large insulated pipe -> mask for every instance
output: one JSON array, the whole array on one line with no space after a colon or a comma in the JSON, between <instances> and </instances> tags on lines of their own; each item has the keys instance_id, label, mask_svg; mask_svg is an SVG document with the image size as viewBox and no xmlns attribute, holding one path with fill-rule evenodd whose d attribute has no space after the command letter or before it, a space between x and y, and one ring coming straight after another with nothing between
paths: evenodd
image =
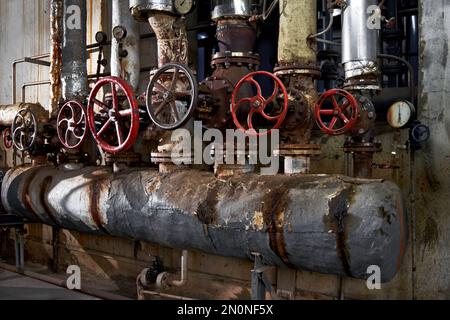
<instances>
[{"instance_id":1,"label":"large insulated pipe","mask_svg":"<svg viewBox=\"0 0 450 320\"><path fill-rule=\"evenodd\" d=\"M316 62L316 55L315 46L307 41L309 36L317 33L317 4L316 0L280 0L279 6L280 8L280 25L278 51L278 60L281 65L290 65L294 63L307 65Z\"/></svg>"},{"instance_id":2,"label":"large insulated pipe","mask_svg":"<svg viewBox=\"0 0 450 320\"><path fill-rule=\"evenodd\" d=\"M137 92L139 86L140 72L140 62L139 47L140 35L139 24L130 13L128 0L113 0L112 5L112 21L113 31L115 27L121 27L126 31L126 35L124 39L119 40L115 38L112 39L111 58L111 75L113 76L122 77L126 82L130 84L135 92Z\"/></svg>"},{"instance_id":3,"label":"large insulated pipe","mask_svg":"<svg viewBox=\"0 0 450 320\"><path fill-rule=\"evenodd\" d=\"M82 101L89 95L88 86L87 67L86 62L87 58L86 43L86 20L87 14L86 1L82 0L64 0L63 25L62 60L62 72L61 76L62 82L62 94L65 101L74 99Z\"/></svg>"},{"instance_id":4,"label":"large insulated pipe","mask_svg":"<svg viewBox=\"0 0 450 320\"><path fill-rule=\"evenodd\" d=\"M347 0L342 15L342 60L345 70L345 76L347 80L357 77L357 78L366 77L373 78L378 76L378 66L379 40L379 29L378 25L381 21L381 16L378 16L378 0Z\"/></svg>"},{"instance_id":5,"label":"large insulated pipe","mask_svg":"<svg viewBox=\"0 0 450 320\"><path fill-rule=\"evenodd\" d=\"M48 122L48 112L43 106L38 103L18 103L20 104L6 105L0 105L0 127L10 127L13 123L16 116L20 110L25 109L30 110L36 117L39 123L44 123Z\"/></svg>"},{"instance_id":6,"label":"large insulated pipe","mask_svg":"<svg viewBox=\"0 0 450 320\"><path fill-rule=\"evenodd\" d=\"M42 166L38 167L18 167L7 172L2 183L1 199L6 211L30 220L78 231L130 238L185 250L197 250L216 255L252 259L252 253L261 253L265 264L273 266L288 266L292 268L359 278L368 278L367 269L374 264L382 269L381 277L384 282L391 280L399 269L405 249L407 230L401 192L395 184L387 181L356 180L347 177L326 175L272 176L249 175L219 180L212 173L194 170L184 171L163 175L152 169L136 169L114 174L109 168L89 167L78 170Z\"/></svg>"}]
</instances>

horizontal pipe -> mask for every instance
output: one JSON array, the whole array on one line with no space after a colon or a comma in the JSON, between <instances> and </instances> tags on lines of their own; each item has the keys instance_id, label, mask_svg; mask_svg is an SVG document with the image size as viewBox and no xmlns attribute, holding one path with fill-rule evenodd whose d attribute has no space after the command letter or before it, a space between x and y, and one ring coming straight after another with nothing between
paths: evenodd
<instances>
[{"instance_id":1,"label":"horizontal pipe","mask_svg":"<svg viewBox=\"0 0 450 320\"><path fill-rule=\"evenodd\" d=\"M217 179L212 173L193 170L181 171L161 176L157 170L147 169L131 169L114 174L110 168L88 167L78 170L70 170L63 167L40 166L14 168L7 172L3 181L1 193L2 201L6 211L30 220L81 232L130 238L186 250L196 250L211 254L252 260L254 252L260 253L266 265L284 267L357 278L367 278L367 268L373 264L382 268L382 282L390 281L399 269L405 249L407 234L401 191L394 183L388 182L355 180L347 177L326 175L274 176L245 175L224 180Z\"/></svg>"}]
</instances>

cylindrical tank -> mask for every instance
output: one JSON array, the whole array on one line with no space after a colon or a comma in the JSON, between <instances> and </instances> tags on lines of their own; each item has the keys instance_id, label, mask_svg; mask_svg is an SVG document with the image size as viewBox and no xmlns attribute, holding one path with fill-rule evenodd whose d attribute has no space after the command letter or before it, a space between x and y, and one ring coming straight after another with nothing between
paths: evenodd
<instances>
[{"instance_id":1,"label":"cylindrical tank","mask_svg":"<svg viewBox=\"0 0 450 320\"><path fill-rule=\"evenodd\" d=\"M126 31L126 37L119 42L118 40L113 37L112 41L111 56L111 75L114 76L121 77L130 84L136 93L138 89L140 76L140 57L139 52L140 34L138 22L134 19L129 10L129 4L128 0L113 0L112 5L112 24L113 28L118 26L123 27ZM125 57L120 58L120 51L126 50L127 53ZM122 48L119 47L121 43Z\"/></svg>"},{"instance_id":2,"label":"cylindrical tank","mask_svg":"<svg viewBox=\"0 0 450 320\"><path fill-rule=\"evenodd\" d=\"M379 36L379 30L377 26L378 21L381 21L381 17L377 17L378 0L347 0L342 15L342 62L345 68L345 73L346 79L368 75L372 75L378 72Z\"/></svg>"},{"instance_id":3,"label":"cylindrical tank","mask_svg":"<svg viewBox=\"0 0 450 320\"><path fill-rule=\"evenodd\" d=\"M192 170L162 175L152 169L135 169L113 174L109 168L90 167L74 170L46 166L36 167L18 167L7 172L2 184L1 199L6 210L27 219L79 231L136 239L176 248L195 250L217 255L252 259L252 253L260 253L265 264L358 278L368 278L367 267L374 265L381 267L382 282L390 281L399 269L405 249L408 228L406 224L400 189L392 182L354 180L348 177L323 175L279 176L248 175L218 180L212 173Z\"/></svg>"},{"instance_id":4,"label":"cylindrical tank","mask_svg":"<svg viewBox=\"0 0 450 320\"><path fill-rule=\"evenodd\" d=\"M314 47L309 44L307 40L309 35L317 33L317 5L316 0L280 0L280 28L279 35L278 58L279 63L284 65L297 64L302 64L306 65L316 62L316 53Z\"/></svg>"},{"instance_id":5,"label":"cylindrical tank","mask_svg":"<svg viewBox=\"0 0 450 320\"><path fill-rule=\"evenodd\" d=\"M83 101L89 94L88 86L87 67L86 63L87 59L86 42L86 22L87 14L86 1L82 0L64 0L63 29L62 54L62 70L61 74L62 88L62 95L64 100L76 100Z\"/></svg>"}]
</instances>

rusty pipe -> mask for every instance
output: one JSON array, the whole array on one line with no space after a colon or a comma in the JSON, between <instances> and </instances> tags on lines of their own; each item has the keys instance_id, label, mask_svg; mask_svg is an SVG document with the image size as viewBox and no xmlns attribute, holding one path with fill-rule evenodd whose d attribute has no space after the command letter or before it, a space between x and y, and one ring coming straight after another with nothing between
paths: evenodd
<instances>
[{"instance_id":1,"label":"rusty pipe","mask_svg":"<svg viewBox=\"0 0 450 320\"><path fill-rule=\"evenodd\" d=\"M187 65L188 61L188 43L185 19L173 15L161 12L150 13L148 21L156 36L158 49L158 68L170 62L179 62Z\"/></svg>"},{"instance_id":2,"label":"rusty pipe","mask_svg":"<svg viewBox=\"0 0 450 320\"><path fill-rule=\"evenodd\" d=\"M251 260L253 251L260 253L266 265L284 267L357 278L367 278L367 266L380 265L383 283L391 280L400 268L406 245L407 229L401 191L393 182L373 180L364 181L335 175L269 176L249 175L218 180L212 173L194 170L183 170L164 175L153 169L130 169L116 174L109 168L88 167L77 170L47 166L13 168L7 172L2 184L1 199L6 211L30 220L88 233L130 238L171 247Z\"/></svg>"},{"instance_id":3,"label":"rusty pipe","mask_svg":"<svg viewBox=\"0 0 450 320\"><path fill-rule=\"evenodd\" d=\"M50 33L51 43L50 52L51 62L49 76L50 74L50 83L51 87L50 94L50 114L53 114L57 112L60 100L62 96L61 76L62 66L62 43L63 27L62 29L63 4L63 0L51 0L50 5ZM24 101L24 95L22 95L22 101Z\"/></svg>"}]
</instances>

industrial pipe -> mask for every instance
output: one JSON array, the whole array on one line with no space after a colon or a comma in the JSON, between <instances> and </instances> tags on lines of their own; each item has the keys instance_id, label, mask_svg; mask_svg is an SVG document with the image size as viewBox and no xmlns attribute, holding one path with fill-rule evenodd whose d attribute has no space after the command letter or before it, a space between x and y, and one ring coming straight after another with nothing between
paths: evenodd
<instances>
[{"instance_id":1,"label":"industrial pipe","mask_svg":"<svg viewBox=\"0 0 450 320\"><path fill-rule=\"evenodd\" d=\"M31 110L37 119L39 123L44 123L48 121L48 113L43 106L38 103L18 103L20 104L4 105L0 105L0 126L5 127L11 127L18 112L23 109L27 109Z\"/></svg>"},{"instance_id":2,"label":"industrial pipe","mask_svg":"<svg viewBox=\"0 0 450 320\"><path fill-rule=\"evenodd\" d=\"M400 189L393 182L355 179L342 176L318 175L284 176L269 176L249 175L218 180L212 173L194 170L176 172L163 175L152 169L132 169L114 174L110 168L87 167L79 170L71 170L63 167L38 166L14 168L7 172L2 184L1 199L6 211L30 220L81 232L131 238L171 247L245 259L253 259L252 252L261 254L266 265L284 267L364 279L368 277L367 268L375 264L382 269L382 282L390 281L399 269L404 254L407 236L407 228Z\"/></svg>"},{"instance_id":3,"label":"industrial pipe","mask_svg":"<svg viewBox=\"0 0 450 320\"><path fill-rule=\"evenodd\" d=\"M140 34L138 22L134 19L129 10L129 0L113 0L112 5L112 22L113 30L117 27L123 28L126 32L124 39L119 40L115 38L112 39L111 50L111 75L123 78L126 82L130 84L135 92L138 90L140 77L140 57L139 52Z\"/></svg>"},{"instance_id":4,"label":"industrial pipe","mask_svg":"<svg viewBox=\"0 0 450 320\"><path fill-rule=\"evenodd\" d=\"M86 32L86 20L87 14L86 1L82 0L64 0L63 29L62 56L62 69L61 73L62 89L62 95L64 100L76 100L83 101L89 94L88 88L87 69Z\"/></svg>"},{"instance_id":5,"label":"industrial pipe","mask_svg":"<svg viewBox=\"0 0 450 320\"><path fill-rule=\"evenodd\" d=\"M379 29L377 26L377 21L381 23L381 16L377 18L377 11L374 11L370 17L367 12L371 8L378 10L377 0L347 0L342 15L342 64L344 65L346 82L350 85L356 85L360 88L359 84L368 89L378 89L379 85L377 84L379 72L378 64L379 42ZM363 83L351 81L363 78ZM372 26L371 22L374 22Z\"/></svg>"},{"instance_id":6,"label":"industrial pipe","mask_svg":"<svg viewBox=\"0 0 450 320\"><path fill-rule=\"evenodd\" d=\"M310 35L317 33L317 4L316 0L304 0L300 1L280 0L280 25L278 51L278 60L280 64L292 64L297 63L306 64L315 63L317 54L313 45L309 44L307 40Z\"/></svg>"},{"instance_id":7,"label":"industrial pipe","mask_svg":"<svg viewBox=\"0 0 450 320\"><path fill-rule=\"evenodd\" d=\"M61 78L62 62L62 38L63 32L62 27L63 5L63 0L51 0L50 5L50 33L51 43L50 50L51 62L49 76L50 74L50 83L51 87L50 94L50 114L54 114L58 109L60 100L62 96ZM22 103L24 100L22 97Z\"/></svg>"}]
</instances>

